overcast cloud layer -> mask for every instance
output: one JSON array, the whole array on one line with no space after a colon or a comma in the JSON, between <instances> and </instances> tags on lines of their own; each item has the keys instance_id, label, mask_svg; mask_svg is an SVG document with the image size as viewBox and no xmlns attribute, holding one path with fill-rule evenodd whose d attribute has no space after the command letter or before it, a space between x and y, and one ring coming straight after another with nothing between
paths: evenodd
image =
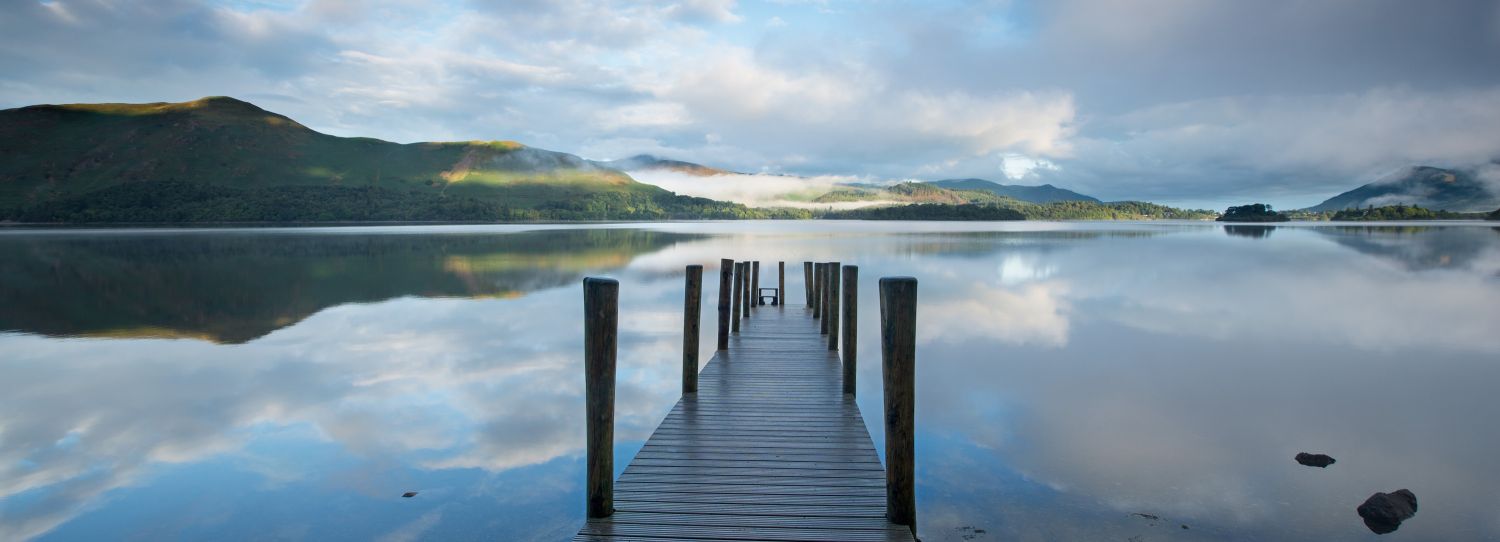
<instances>
[{"instance_id":1,"label":"overcast cloud layer","mask_svg":"<svg viewBox=\"0 0 1500 542\"><path fill-rule=\"evenodd\" d=\"M1082 0L907 3L892 2L688 0L676 3L635 1L199 0L0 0L0 107L59 102L182 101L209 95L232 95L288 115L322 132L396 140L509 139L604 160L645 152L737 170L851 176L872 180L977 177L1032 184L1050 182L1106 199L1139 199L1214 207L1253 199L1298 208L1411 164L1468 166L1500 157L1500 2L1484 1L1325 0L1315 1Z\"/></svg>"}]
</instances>

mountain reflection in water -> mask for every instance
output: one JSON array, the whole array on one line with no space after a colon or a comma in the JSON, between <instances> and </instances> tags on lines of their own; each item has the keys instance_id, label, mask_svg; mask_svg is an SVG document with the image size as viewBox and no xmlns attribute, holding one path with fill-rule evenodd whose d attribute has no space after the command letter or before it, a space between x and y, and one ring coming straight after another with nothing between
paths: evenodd
<instances>
[{"instance_id":1,"label":"mountain reflection in water","mask_svg":"<svg viewBox=\"0 0 1500 542\"><path fill-rule=\"evenodd\" d=\"M0 291L0 329L59 336L197 338L223 343L242 343L295 323L320 310L345 303L375 302L405 296L482 298L515 296L576 281L583 271L621 268L638 254L655 251L696 236L634 229L530 231L504 235L316 235L251 231L227 235L90 235L0 236L0 275L7 283Z\"/></svg>"}]
</instances>

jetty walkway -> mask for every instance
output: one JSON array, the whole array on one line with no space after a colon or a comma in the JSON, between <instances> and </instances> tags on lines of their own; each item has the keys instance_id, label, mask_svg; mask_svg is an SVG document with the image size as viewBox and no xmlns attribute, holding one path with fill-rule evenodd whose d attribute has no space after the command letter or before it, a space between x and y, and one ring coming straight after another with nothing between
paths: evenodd
<instances>
[{"instance_id":1,"label":"jetty walkway","mask_svg":"<svg viewBox=\"0 0 1500 542\"><path fill-rule=\"evenodd\" d=\"M811 541L914 541L910 479L910 433L896 432L908 464L896 486L892 486L853 397L856 267L827 264L805 266L808 280L807 304L787 305L783 278L763 300L758 284L758 266L727 261L721 277L719 349L701 372L697 372L695 288L701 286L701 269L688 268L685 306L684 394L616 481L610 484L613 446L595 451L596 423L596 384L605 379L590 367L589 519L573 540L591 542L720 540ZM613 344L597 344L585 357L598 357L607 346L609 357L609 431L612 442ZM586 279L585 290L590 319L597 308L588 299L591 286L619 287L608 279ZM595 345L601 337L586 323L586 344ZM909 280L914 318L915 280ZM839 283L847 283L844 297L839 299ZM839 350L841 323L845 349ZM910 400L904 415L910 423Z\"/></svg>"}]
</instances>

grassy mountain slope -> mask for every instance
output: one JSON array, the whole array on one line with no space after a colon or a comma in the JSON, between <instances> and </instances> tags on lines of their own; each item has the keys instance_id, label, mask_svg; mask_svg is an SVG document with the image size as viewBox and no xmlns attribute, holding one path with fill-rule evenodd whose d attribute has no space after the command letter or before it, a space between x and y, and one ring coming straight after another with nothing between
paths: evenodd
<instances>
[{"instance_id":1,"label":"grassy mountain slope","mask_svg":"<svg viewBox=\"0 0 1500 542\"><path fill-rule=\"evenodd\" d=\"M1466 212L1488 211L1500 206L1500 195L1489 191L1473 172L1424 166L1418 166L1340 194L1306 210L1313 211L1335 211L1372 206L1403 205L1419 205L1430 209Z\"/></svg>"},{"instance_id":2,"label":"grassy mountain slope","mask_svg":"<svg viewBox=\"0 0 1500 542\"><path fill-rule=\"evenodd\" d=\"M954 190L973 190L989 192L999 196L1009 197L1022 201L1033 203L1049 203L1063 201L1077 201L1100 202L1098 199L1069 190L1056 187L1050 184L1046 184L1038 186L1006 185L983 179L973 178L966 179L950 179L931 182L929 184Z\"/></svg>"},{"instance_id":3,"label":"grassy mountain slope","mask_svg":"<svg viewBox=\"0 0 1500 542\"><path fill-rule=\"evenodd\" d=\"M733 216L744 208L697 198L681 198L654 186L636 182L627 175L569 154L533 148L509 141L398 144L375 139L337 137L316 132L286 117L231 98L213 97L182 103L41 105L0 111L0 152L8 158L0 164L0 214L7 209L21 219L71 221L106 215L110 221L140 215L146 221L162 215L160 201L173 205L195 205L207 211L173 215L172 220L244 220L277 209L276 199L295 193L296 198L349 203L338 208L357 208L366 200L384 202L401 211L395 215L350 216L346 213L312 212L274 219L351 220L370 219L665 218L679 208ZM213 217L242 202L248 216Z\"/></svg>"}]
</instances>

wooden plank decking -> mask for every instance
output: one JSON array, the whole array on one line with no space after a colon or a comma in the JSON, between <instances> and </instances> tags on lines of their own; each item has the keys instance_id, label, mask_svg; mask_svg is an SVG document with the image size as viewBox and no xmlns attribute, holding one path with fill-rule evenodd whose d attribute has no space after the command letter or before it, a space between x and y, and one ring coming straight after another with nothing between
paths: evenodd
<instances>
[{"instance_id":1,"label":"wooden plank decking","mask_svg":"<svg viewBox=\"0 0 1500 542\"><path fill-rule=\"evenodd\" d=\"M589 520L574 541L730 540L805 541L915 541L909 528L886 520L885 473L853 397L842 394L842 369L836 352L828 350L827 336L820 334L819 323L804 306L757 306L753 317L741 321L741 332L733 336L728 350L718 352L700 373L697 394L684 394L614 485L614 513L610 517Z\"/></svg>"}]
</instances>

